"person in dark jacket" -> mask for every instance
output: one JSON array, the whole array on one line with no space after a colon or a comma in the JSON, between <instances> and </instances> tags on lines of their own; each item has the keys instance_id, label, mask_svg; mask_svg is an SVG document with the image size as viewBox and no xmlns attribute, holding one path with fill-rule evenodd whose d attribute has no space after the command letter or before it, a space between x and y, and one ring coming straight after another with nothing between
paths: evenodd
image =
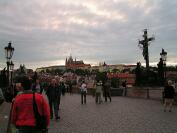
<instances>
[{"instance_id":1,"label":"person in dark jacket","mask_svg":"<svg viewBox=\"0 0 177 133\"><path fill-rule=\"evenodd\" d=\"M58 116L59 105L60 101L59 101L61 93L60 89L57 83L56 79L52 79L51 82L51 83L48 88L46 92L47 97L48 97L50 108L50 116L51 114L50 118L53 119L53 108L54 110L55 118L56 120L60 119L59 114Z\"/></svg>"},{"instance_id":2,"label":"person in dark jacket","mask_svg":"<svg viewBox=\"0 0 177 133\"><path fill-rule=\"evenodd\" d=\"M10 119L12 123L13 124L19 129L19 133L42 133L42 128L41 130L36 128L36 119L34 114L33 105L33 93L31 89L31 84L30 80L26 77L25 76L22 80L21 84L24 90L21 94L17 95L14 101L13 100L11 115L11 119ZM35 100L37 104L40 115L44 116L46 120L46 126L48 126L49 125L50 117L49 105L48 104L44 97L40 94L38 93L34 93L35 97Z\"/></svg>"},{"instance_id":3,"label":"person in dark jacket","mask_svg":"<svg viewBox=\"0 0 177 133\"><path fill-rule=\"evenodd\" d=\"M73 90L72 85L71 79L68 83L70 95L72 94L72 88Z\"/></svg>"},{"instance_id":4,"label":"person in dark jacket","mask_svg":"<svg viewBox=\"0 0 177 133\"><path fill-rule=\"evenodd\" d=\"M61 98L62 90L64 87L64 85L62 81L60 80L59 79L57 83L58 87L58 91L57 89L58 98L57 96L58 100L57 102L58 104L58 112L59 110Z\"/></svg>"},{"instance_id":5,"label":"person in dark jacket","mask_svg":"<svg viewBox=\"0 0 177 133\"><path fill-rule=\"evenodd\" d=\"M64 96L66 91L64 82L62 81L61 80L59 85L61 89L62 95Z\"/></svg>"},{"instance_id":6,"label":"person in dark jacket","mask_svg":"<svg viewBox=\"0 0 177 133\"><path fill-rule=\"evenodd\" d=\"M164 96L165 100L164 105L164 112L166 112L166 110L169 106L169 112L171 112L173 104L175 91L173 86L172 85L172 81L170 80L169 79L168 84L169 85L165 86L164 91Z\"/></svg>"},{"instance_id":7,"label":"person in dark jacket","mask_svg":"<svg viewBox=\"0 0 177 133\"><path fill-rule=\"evenodd\" d=\"M127 94L127 81L126 80L122 82L122 86L124 90L124 96L128 95Z\"/></svg>"},{"instance_id":8,"label":"person in dark jacket","mask_svg":"<svg viewBox=\"0 0 177 133\"><path fill-rule=\"evenodd\" d=\"M107 102L107 97L108 97L111 103L111 81L109 80L107 80L104 85L104 90L105 102Z\"/></svg>"}]
</instances>

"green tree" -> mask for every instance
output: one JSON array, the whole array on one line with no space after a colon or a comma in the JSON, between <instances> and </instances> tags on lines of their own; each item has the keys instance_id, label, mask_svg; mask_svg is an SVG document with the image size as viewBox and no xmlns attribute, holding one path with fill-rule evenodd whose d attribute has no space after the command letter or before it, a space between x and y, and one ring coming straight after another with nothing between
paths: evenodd
<instances>
[{"instance_id":1,"label":"green tree","mask_svg":"<svg viewBox=\"0 0 177 133\"><path fill-rule=\"evenodd\" d=\"M120 73L120 70L115 68L115 69L112 70L113 73Z\"/></svg>"},{"instance_id":2,"label":"green tree","mask_svg":"<svg viewBox=\"0 0 177 133\"><path fill-rule=\"evenodd\" d=\"M166 71L177 71L177 66L166 66Z\"/></svg>"},{"instance_id":3,"label":"green tree","mask_svg":"<svg viewBox=\"0 0 177 133\"><path fill-rule=\"evenodd\" d=\"M126 68L128 69L124 69L122 72L124 73L129 72L127 73L131 73L130 68Z\"/></svg>"},{"instance_id":4,"label":"green tree","mask_svg":"<svg viewBox=\"0 0 177 133\"><path fill-rule=\"evenodd\" d=\"M119 79L117 78L112 78L111 81L111 86L114 88L118 88L119 86Z\"/></svg>"},{"instance_id":5,"label":"green tree","mask_svg":"<svg viewBox=\"0 0 177 133\"><path fill-rule=\"evenodd\" d=\"M1 71L0 76L0 87L6 87L8 82L7 81L8 79L5 73L5 69Z\"/></svg>"},{"instance_id":6,"label":"green tree","mask_svg":"<svg viewBox=\"0 0 177 133\"><path fill-rule=\"evenodd\" d=\"M85 71L82 69L76 69L75 72L77 75L86 75Z\"/></svg>"},{"instance_id":7,"label":"green tree","mask_svg":"<svg viewBox=\"0 0 177 133\"><path fill-rule=\"evenodd\" d=\"M74 73L74 70L69 68L65 70L67 71L65 72L70 72Z\"/></svg>"},{"instance_id":8,"label":"green tree","mask_svg":"<svg viewBox=\"0 0 177 133\"><path fill-rule=\"evenodd\" d=\"M51 73L51 72L47 67L46 72L47 73Z\"/></svg>"},{"instance_id":9,"label":"green tree","mask_svg":"<svg viewBox=\"0 0 177 133\"><path fill-rule=\"evenodd\" d=\"M45 73L45 71L43 70L41 70L40 73Z\"/></svg>"},{"instance_id":10,"label":"green tree","mask_svg":"<svg viewBox=\"0 0 177 133\"><path fill-rule=\"evenodd\" d=\"M104 83L107 79L107 73L105 72L97 72L96 76L96 80L99 81L100 80Z\"/></svg>"}]
</instances>

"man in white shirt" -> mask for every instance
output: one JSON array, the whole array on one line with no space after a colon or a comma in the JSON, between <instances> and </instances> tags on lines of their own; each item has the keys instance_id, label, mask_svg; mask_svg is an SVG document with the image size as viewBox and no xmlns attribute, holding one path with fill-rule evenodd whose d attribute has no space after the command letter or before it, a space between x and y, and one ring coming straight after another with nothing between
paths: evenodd
<instances>
[{"instance_id":1,"label":"man in white shirt","mask_svg":"<svg viewBox=\"0 0 177 133\"><path fill-rule=\"evenodd\" d=\"M84 81L83 82L80 89L81 89L81 104L83 104L83 100L85 105L86 103L86 98L87 90L87 86Z\"/></svg>"}]
</instances>

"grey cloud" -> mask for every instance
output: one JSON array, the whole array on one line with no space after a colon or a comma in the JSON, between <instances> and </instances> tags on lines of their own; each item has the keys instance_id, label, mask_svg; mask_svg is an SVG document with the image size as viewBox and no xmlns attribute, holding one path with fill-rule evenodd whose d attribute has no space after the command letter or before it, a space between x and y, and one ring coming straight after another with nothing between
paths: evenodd
<instances>
[{"instance_id":1,"label":"grey cloud","mask_svg":"<svg viewBox=\"0 0 177 133\"><path fill-rule=\"evenodd\" d=\"M177 1L148 0L135 6L131 5L133 1L128 0L126 1L120 0L116 2L104 0L102 2L93 0L87 2L90 4L94 4L98 11L107 12L113 16L109 18L106 16L97 14L88 7L86 2L81 2L76 4L70 3L65 4L65 1L52 1L50 2L46 0L42 1L18 1L20 0L9 1L1 0L0 5L0 18L2 18L0 22L0 49L1 47L0 56L0 62L4 62L4 52L2 49L11 39L15 48L14 59L18 62L26 62L49 61L62 60L72 52L72 55L82 59L90 60L105 61L112 64L125 63L135 63L138 61L143 61L142 52L138 47L138 39L141 39L143 29L148 27L150 36L154 33L156 40L150 45L150 58L152 62L157 62L159 58L162 46L169 52L169 60L171 57L175 61L173 56L176 56L177 42L176 36L177 32L176 28L177 16ZM125 15L125 21L114 18L115 13ZM149 12L145 11L149 10Z\"/></svg>"}]
</instances>

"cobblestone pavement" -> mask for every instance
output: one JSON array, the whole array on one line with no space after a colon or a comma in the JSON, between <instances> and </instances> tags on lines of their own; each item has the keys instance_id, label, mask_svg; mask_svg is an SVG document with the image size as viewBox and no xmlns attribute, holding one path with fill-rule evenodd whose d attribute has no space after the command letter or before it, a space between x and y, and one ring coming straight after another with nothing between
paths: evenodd
<instances>
[{"instance_id":1,"label":"cobblestone pavement","mask_svg":"<svg viewBox=\"0 0 177 133\"><path fill-rule=\"evenodd\" d=\"M57 122L54 120L51 121L49 129L49 133L177 133L177 110L175 106L172 112L163 112L163 108L161 102L159 101L122 97L113 97L112 102L109 102L96 105L93 96L87 96L87 105L81 105L80 100L80 95L72 94L74 95L67 95L61 98L61 108L60 113L61 119Z\"/></svg>"},{"instance_id":2,"label":"cobblestone pavement","mask_svg":"<svg viewBox=\"0 0 177 133\"><path fill-rule=\"evenodd\" d=\"M8 123L10 110L11 104L9 103L2 103L4 104L0 105L0 133L5 133L6 132Z\"/></svg>"}]
</instances>

